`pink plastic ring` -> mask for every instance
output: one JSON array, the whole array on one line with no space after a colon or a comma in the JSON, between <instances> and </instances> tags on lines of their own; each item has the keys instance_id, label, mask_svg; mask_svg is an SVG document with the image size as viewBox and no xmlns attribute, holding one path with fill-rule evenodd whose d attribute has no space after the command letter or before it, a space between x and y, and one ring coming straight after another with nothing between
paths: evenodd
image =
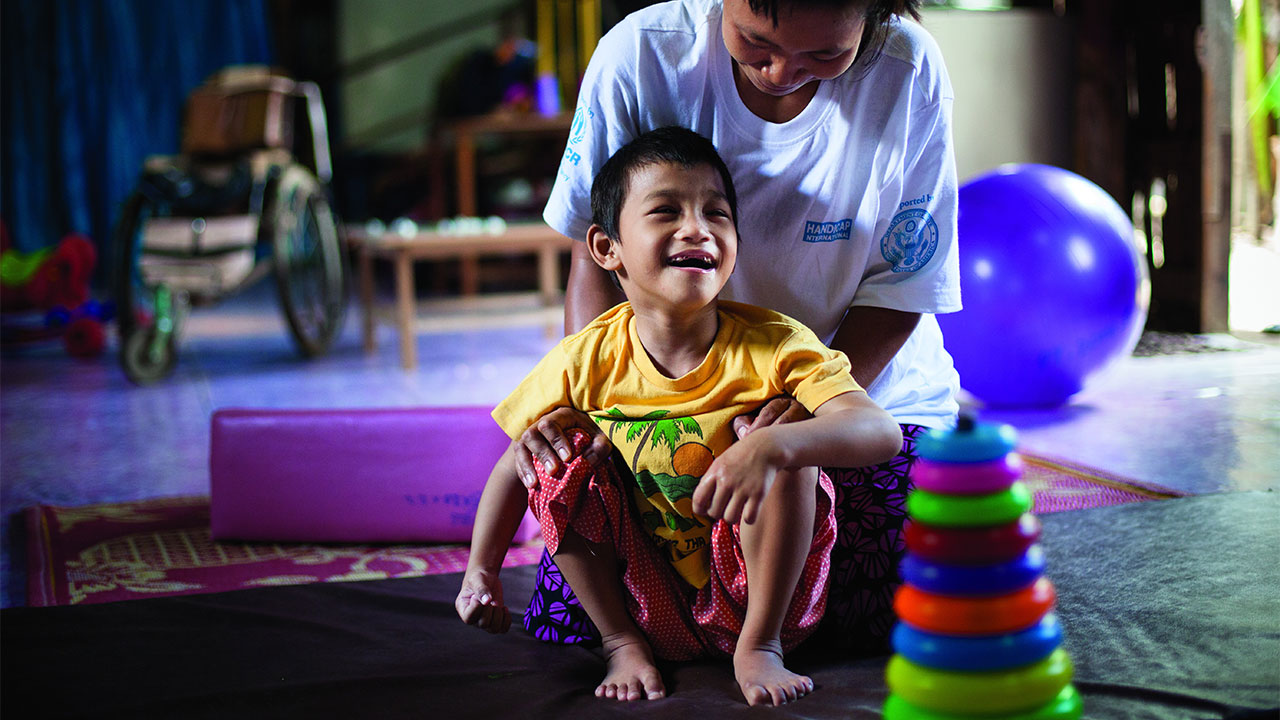
<instances>
[{"instance_id":1,"label":"pink plastic ring","mask_svg":"<svg viewBox=\"0 0 1280 720\"><path fill-rule=\"evenodd\" d=\"M984 494L998 492L1011 486L1023 473L1023 461L1017 453L1010 453L996 460L972 463L947 463L932 461L922 458L916 462L911 472L911 477L916 487L933 492L947 494Z\"/></svg>"}]
</instances>

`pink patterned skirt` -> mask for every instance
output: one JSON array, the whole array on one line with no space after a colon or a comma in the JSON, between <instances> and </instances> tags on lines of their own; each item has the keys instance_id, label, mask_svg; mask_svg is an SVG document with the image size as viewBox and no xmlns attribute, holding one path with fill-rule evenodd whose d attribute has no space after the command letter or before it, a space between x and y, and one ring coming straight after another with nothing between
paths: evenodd
<instances>
[{"instance_id":1,"label":"pink patterned skirt","mask_svg":"<svg viewBox=\"0 0 1280 720\"><path fill-rule=\"evenodd\" d=\"M575 456L560 477L549 476L538 466L539 485L529 493L529 505L540 522L548 553L554 556L567 527L592 543L611 544L616 551L629 614L648 638L656 656L670 660L685 660L708 655L732 655L743 626L747 603L747 580L738 527L718 520L712 527L710 543L710 581L698 590L687 584L661 555L639 523L625 479L610 465L593 466ZM781 637L784 651L789 651L814 632L826 608L831 551L835 543L834 488L826 473L820 473L814 536L801 577L785 617ZM583 627L579 638L544 637L559 642L589 640L595 628ZM575 454L586 446L586 435L574 435ZM555 608L541 608L555 614Z\"/></svg>"}]
</instances>

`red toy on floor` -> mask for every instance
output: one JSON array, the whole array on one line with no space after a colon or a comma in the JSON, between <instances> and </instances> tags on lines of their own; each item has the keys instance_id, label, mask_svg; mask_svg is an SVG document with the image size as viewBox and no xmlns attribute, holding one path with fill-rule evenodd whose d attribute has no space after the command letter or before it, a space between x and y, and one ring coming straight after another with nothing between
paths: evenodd
<instances>
[{"instance_id":1,"label":"red toy on floor","mask_svg":"<svg viewBox=\"0 0 1280 720\"><path fill-rule=\"evenodd\" d=\"M100 304L90 299L90 284L97 257L96 249L88 237L77 233L68 234L56 246L25 254L11 248L7 228L0 222L0 302L6 315L5 339L21 342L61 337L68 353L77 357L96 357L103 353L106 343L105 325L113 314L110 304ZM43 316L40 321L8 322L10 317L28 317L41 312Z\"/></svg>"}]
</instances>

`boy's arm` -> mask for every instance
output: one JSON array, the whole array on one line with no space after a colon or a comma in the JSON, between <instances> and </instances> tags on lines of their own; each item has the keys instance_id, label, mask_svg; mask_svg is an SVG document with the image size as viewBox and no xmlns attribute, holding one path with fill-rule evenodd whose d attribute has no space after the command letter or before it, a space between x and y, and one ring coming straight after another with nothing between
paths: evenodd
<instances>
[{"instance_id":1,"label":"boy's arm","mask_svg":"<svg viewBox=\"0 0 1280 720\"><path fill-rule=\"evenodd\" d=\"M498 578L506 553L522 520L528 504L527 490L516 475L513 443L503 454L491 473L483 491L477 510L470 552L461 590L455 602L455 608L463 621L494 633L507 632L511 622L510 612L504 604L502 585Z\"/></svg>"},{"instance_id":2,"label":"boy's arm","mask_svg":"<svg viewBox=\"0 0 1280 720\"><path fill-rule=\"evenodd\" d=\"M733 445L714 461L702 478L693 496L693 508L695 512L731 522L754 522L759 507L771 487L777 472L782 469L818 466L859 467L885 462L902 450L901 428L891 416L871 400L865 392L857 391L839 395L818 406L812 419L758 428Z\"/></svg>"}]
</instances>

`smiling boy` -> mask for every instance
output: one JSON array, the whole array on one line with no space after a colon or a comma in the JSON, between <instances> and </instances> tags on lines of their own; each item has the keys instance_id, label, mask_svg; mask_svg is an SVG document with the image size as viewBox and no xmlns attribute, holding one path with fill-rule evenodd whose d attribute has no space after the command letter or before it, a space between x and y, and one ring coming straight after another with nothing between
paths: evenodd
<instances>
[{"instance_id":1,"label":"smiling boy","mask_svg":"<svg viewBox=\"0 0 1280 720\"><path fill-rule=\"evenodd\" d=\"M513 445L493 469L478 510L470 560L455 607L463 621L503 633L511 625L497 572L527 503L539 518L548 550L600 632L609 668L595 695L622 700L663 697L666 689L654 659L685 660L707 655L731 657L738 684L749 704L784 704L813 690L813 681L784 667L783 656L813 632L825 609L830 550L834 542L833 487L819 466L857 466L885 461L901 449L901 428L853 381L845 355L827 348L802 324L767 309L717 300L739 254L736 197L730 174L710 141L686 129L662 128L641 135L618 151L600 170L592 187L593 223L585 238L595 263L613 274L628 299L557 345L493 414L515 442L551 409L568 406L588 413L613 440L615 461L596 466L571 455L558 475L517 476ZM758 429L738 439L731 420L785 393L812 412L812 419ZM575 435L579 453L588 439Z\"/></svg>"}]
</instances>

